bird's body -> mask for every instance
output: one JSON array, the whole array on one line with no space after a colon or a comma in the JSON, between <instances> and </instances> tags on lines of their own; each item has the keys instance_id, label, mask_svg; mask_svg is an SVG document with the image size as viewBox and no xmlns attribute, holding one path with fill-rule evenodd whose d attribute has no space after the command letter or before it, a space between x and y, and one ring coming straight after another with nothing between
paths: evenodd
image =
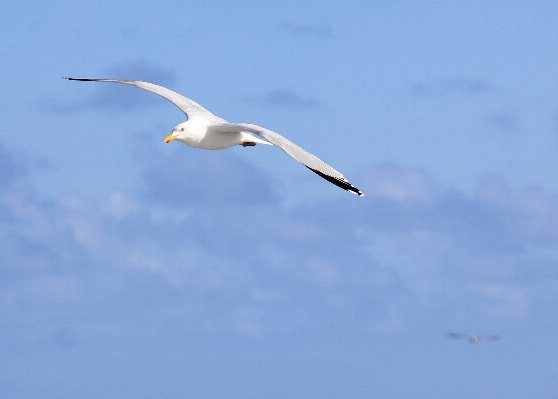
<instances>
[{"instance_id":1,"label":"bird's body","mask_svg":"<svg viewBox=\"0 0 558 399\"><path fill-rule=\"evenodd\" d=\"M280 148L296 160L301 163L320 176L334 184L356 195L363 196L362 192L347 181L342 174L315 156L278 134L272 131L253 124L237 123L229 123L225 120L214 115L197 103L175 92L161 86L146 82L129 80L109 79L65 78L69 80L119 83L134 86L154 93L170 101L183 111L187 116L188 120L176 126L171 134L165 139L166 143L176 140L194 148L210 150L221 150L238 145L247 146L254 146L258 144L274 145Z\"/></svg>"},{"instance_id":2,"label":"bird's body","mask_svg":"<svg viewBox=\"0 0 558 399\"><path fill-rule=\"evenodd\" d=\"M226 132L215 129L213 125L202 119L193 119L180 124L174 129L172 134L165 140L168 142L174 140L181 142L191 147L209 150L220 150L247 143L256 143L269 145L270 143L255 137L248 133L237 131ZM227 123L224 119L222 123Z\"/></svg>"}]
</instances>

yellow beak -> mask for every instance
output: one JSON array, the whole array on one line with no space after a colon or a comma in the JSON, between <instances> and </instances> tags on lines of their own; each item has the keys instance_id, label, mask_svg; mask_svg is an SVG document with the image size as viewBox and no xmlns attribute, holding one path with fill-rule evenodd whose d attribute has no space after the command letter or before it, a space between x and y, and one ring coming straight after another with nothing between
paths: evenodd
<instances>
[{"instance_id":1,"label":"yellow beak","mask_svg":"<svg viewBox=\"0 0 558 399\"><path fill-rule=\"evenodd\" d=\"M178 137L171 135L170 135L166 137L164 141L167 144L176 139Z\"/></svg>"}]
</instances>

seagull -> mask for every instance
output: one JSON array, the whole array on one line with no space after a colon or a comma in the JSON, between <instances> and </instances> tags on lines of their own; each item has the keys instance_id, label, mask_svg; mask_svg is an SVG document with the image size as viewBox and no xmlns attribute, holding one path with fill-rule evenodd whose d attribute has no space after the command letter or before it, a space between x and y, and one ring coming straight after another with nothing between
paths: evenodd
<instances>
[{"instance_id":1,"label":"seagull","mask_svg":"<svg viewBox=\"0 0 558 399\"><path fill-rule=\"evenodd\" d=\"M176 126L170 135L165 138L165 144L175 140L191 147L209 150L221 150L237 145L246 147L258 144L274 145L280 148L297 161L331 183L353 194L360 196L364 195L361 191L350 183L341 173L318 158L277 133L257 125L244 123L230 123L223 119L214 115L197 103L167 88L151 83L133 80L76 78L64 77L64 79L75 81L106 82L125 84L149 91L170 101L186 114L188 120Z\"/></svg>"},{"instance_id":2,"label":"seagull","mask_svg":"<svg viewBox=\"0 0 558 399\"><path fill-rule=\"evenodd\" d=\"M473 335L454 333L449 333L447 338L454 339L462 339L469 340L470 344L474 344L482 340L487 341L497 341L501 338L500 337L499 335Z\"/></svg>"}]
</instances>

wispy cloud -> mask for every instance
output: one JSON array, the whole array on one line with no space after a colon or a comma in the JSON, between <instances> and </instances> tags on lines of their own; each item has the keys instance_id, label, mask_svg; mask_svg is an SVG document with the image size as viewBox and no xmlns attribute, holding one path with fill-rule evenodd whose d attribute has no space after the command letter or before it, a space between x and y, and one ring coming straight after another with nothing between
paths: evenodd
<instances>
[{"instance_id":1,"label":"wispy cloud","mask_svg":"<svg viewBox=\"0 0 558 399\"><path fill-rule=\"evenodd\" d=\"M391 201L400 202L413 202L418 203L423 202L427 203L433 201L436 191L428 174L425 170L414 170L403 168L394 164L381 164L369 168L364 176L367 194L375 197L384 198Z\"/></svg>"},{"instance_id":2,"label":"wispy cloud","mask_svg":"<svg viewBox=\"0 0 558 399\"><path fill-rule=\"evenodd\" d=\"M5 146L0 143L0 190L6 187L14 182L18 178L26 174L27 171L23 164L17 162L12 155Z\"/></svg>"},{"instance_id":3,"label":"wispy cloud","mask_svg":"<svg viewBox=\"0 0 558 399\"><path fill-rule=\"evenodd\" d=\"M97 83L91 82L92 88L83 87L83 91L92 93L80 99L75 100L65 99L51 99L42 101L42 107L48 111L61 114L87 111L94 109L104 109L120 111L129 111L145 107L161 104L157 97L144 91L122 85L106 83ZM164 86L172 86L175 80L174 73L158 65L146 61L142 59L138 59L122 64L110 66L104 76L87 76L87 78L110 78L146 81ZM83 82L66 82L66 84L74 84Z\"/></svg>"},{"instance_id":4,"label":"wispy cloud","mask_svg":"<svg viewBox=\"0 0 558 399\"><path fill-rule=\"evenodd\" d=\"M71 330L67 328L60 328L55 331L53 335L53 339L56 345L60 349L65 350L69 350L74 348L76 344L76 340L75 333Z\"/></svg>"},{"instance_id":5,"label":"wispy cloud","mask_svg":"<svg viewBox=\"0 0 558 399\"><path fill-rule=\"evenodd\" d=\"M476 299L483 304L480 306L479 313L485 313L494 317L501 317L510 318L524 317L528 311L528 302L525 288L494 283L492 284L476 284L471 286L472 290L482 298Z\"/></svg>"},{"instance_id":6,"label":"wispy cloud","mask_svg":"<svg viewBox=\"0 0 558 399\"><path fill-rule=\"evenodd\" d=\"M425 83L418 83L412 86L412 93L418 96L437 96L451 94L474 95L487 93L496 91L496 87L492 84L482 79L456 78L451 78Z\"/></svg>"},{"instance_id":7,"label":"wispy cloud","mask_svg":"<svg viewBox=\"0 0 558 399\"><path fill-rule=\"evenodd\" d=\"M0 143L0 190L7 188L18 182L24 180L35 172L46 171L50 171L54 170L54 166L47 159L35 156L26 152L25 150L10 150Z\"/></svg>"},{"instance_id":8,"label":"wispy cloud","mask_svg":"<svg viewBox=\"0 0 558 399\"><path fill-rule=\"evenodd\" d=\"M518 117L508 112L503 112L492 115L488 118L488 122L495 127L501 131L506 134L511 134L517 131L519 126L519 121Z\"/></svg>"},{"instance_id":9,"label":"wispy cloud","mask_svg":"<svg viewBox=\"0 0 558 399\"><path fill-rule=\"evenodd\" d=\"M278 29L283 32L293 35L300 36L314 37L323 38L331 38L333 35L333 27L328 24L306 24L284 23L279 25L278 24Z\"/></svg>"},{"instance_id":10,"label":"wispy cloud","mask_svg":"<svg viewBox=\"0 0 558 399\"><path fill-rule=\"evenodd\" d=\"M313 109L322 107L323 105L320 101L314 98L304 98L299 95L290 89L278 89L276 90L272 90L262 95L249 98L248 101L258 104L274 107L286 107L304 109Z\"/></svg>"}]
</instances>

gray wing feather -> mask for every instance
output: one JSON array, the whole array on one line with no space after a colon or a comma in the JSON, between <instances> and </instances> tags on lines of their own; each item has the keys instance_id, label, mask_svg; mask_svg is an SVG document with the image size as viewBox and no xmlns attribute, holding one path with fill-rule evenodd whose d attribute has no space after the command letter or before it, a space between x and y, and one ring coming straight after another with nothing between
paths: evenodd
<instances>
[{"instance_id":1,"label":"gray wing feather","mask_svg":"<svg viewBox=\"0 0 558 399\"><path fill-rule=\"evenodd\" d=\"M189 119L195 118L198 115L202 114L205 118L212 117L221 122L225 121L224 120L215 116L193 100L187 98L167 88L151 83L141 81L114 79L100 79L78 78L72 78L64 77L68 80L81 81L108 82L124 84L134 86L138 88L143 89L158 95L166 99L171 102L187 115Z\"/></svg>"},{"instance_id":2,"label":"gray wing feather","mask_svg":"<svg viewBox=\"0 0 558 399\"><path fill-rule=\"evenodd\" d=\"M274 145L280 148L293 158L313 171L325 179L338 186L348 191L363 197L362 192L348 182L348 180L338 171L324 162L319 158L303 149L284 137L268 129L263 128L257 125L241 123L237 124L228 123L224 123L213 128L225 132L237 132L241 131L250 133L260 137L268 141Z\"/></svg>"}]
</instances>

